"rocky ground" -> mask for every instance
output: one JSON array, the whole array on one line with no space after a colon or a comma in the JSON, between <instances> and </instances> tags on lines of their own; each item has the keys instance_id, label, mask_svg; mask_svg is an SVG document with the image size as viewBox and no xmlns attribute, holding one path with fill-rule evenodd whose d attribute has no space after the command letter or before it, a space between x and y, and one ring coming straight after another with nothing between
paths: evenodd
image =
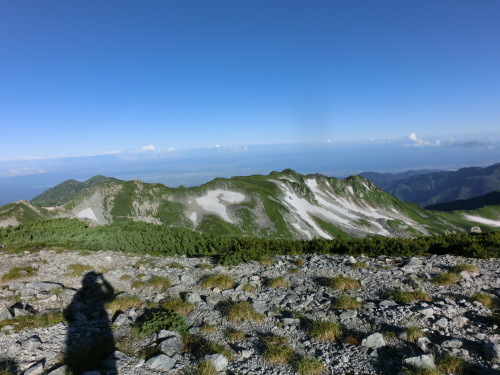
<instances>
[{"instance_id":1,"label":"rocky ground","mask_svg":"<svg viewBox=\"0 0 500 375\"><path fill-rule=\"evenodd\" d=\"M173 258L106 252L81 252L42 249L17 253L0 250L0 371L28 374L64 374L84 363L98 363L88 374L166 374L202 373L206 361L223 374L320 374L350 374L459 373L458 365L463 366L462 373L500 374L500 334L494 308L500 294L499 259L480 260L446 256L432 256L425 258L398 258L387 256L376 258L319 255L285 256L229 267L214 265L209 258ZM143 322L151 322L152 312L161 310L160 305L185 315L187 331L175 332L176 326L155 326L148 332ZM318 322L329 322L343 330L335 336L322 335ZM203 285L209 275L228 275L226 285ZM233 306L252 307L247 314L231 316ZM337 276L359 281L336 285ZM104 359L98 356L111 347L115 351ZM452 267L467 264L459 269Z\"/></svg>"}]
</instances>

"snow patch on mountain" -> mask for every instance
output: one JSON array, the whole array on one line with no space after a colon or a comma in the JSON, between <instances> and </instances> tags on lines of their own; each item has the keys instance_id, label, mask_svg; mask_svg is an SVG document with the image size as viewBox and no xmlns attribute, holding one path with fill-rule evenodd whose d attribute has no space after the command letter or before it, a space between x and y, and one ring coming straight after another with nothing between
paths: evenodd
<instances>
[{"instance_id":1,"label":"snow patch on mountain","mask_svg":"<svg viewBox=\"0 0 500 375\"><path fill-rule=\"evenodd\" d=\"M486 225L496 227L500 227L500 221L488 219L476 216L468 215L464 214L464 217L468 220L472 221Z\"/></svg>"},{"instance_id":2,"label":"snow patch on mountain","mask_svg":"<svg viewBox=\"0 0 500 375\"><path fill-rule=\"evenodd\" d=\"M92 220L96 222L98 222L98 220L94 212L91 208L86 208L76 214L75 217L80 219L84 219L84 218Z\"/></svg>"},{"instance_id":3,"label":"snow patch on mountain","mask_svg":"<svg viewBox=\"0 0 500 375\"><path fill-rule=\"evenodd\" d=\"M235 204L240 203L245 200L245 195L237 192L219 189L215 189L207 192L204 196L196 198L195 199L198 205L202 207L206 211L214 213L222 217L226 221L232 224L235 222L229 217L227 210L227 204Z\"/></svg>"}]
</instances>

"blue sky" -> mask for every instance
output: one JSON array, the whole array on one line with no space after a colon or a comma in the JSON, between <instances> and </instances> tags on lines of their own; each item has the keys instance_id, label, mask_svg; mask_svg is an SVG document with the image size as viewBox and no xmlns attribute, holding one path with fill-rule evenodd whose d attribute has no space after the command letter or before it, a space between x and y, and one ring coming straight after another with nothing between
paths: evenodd
<instances>
[{"instance_id":1,"label":"blue sky","mask_svg":"<svg viewBox=\"0 0 500 375\"><path fill-rule=\"evenodd\" d=\"M410 141L421 145L488 138L495 143L500 131L500 1L440 1L194 1L17 1L7 0L0 3L0 159L9 160L33 157L64 157L139 150L152 144L156 150L312 142Z\"/></svg>"}]
</instances>

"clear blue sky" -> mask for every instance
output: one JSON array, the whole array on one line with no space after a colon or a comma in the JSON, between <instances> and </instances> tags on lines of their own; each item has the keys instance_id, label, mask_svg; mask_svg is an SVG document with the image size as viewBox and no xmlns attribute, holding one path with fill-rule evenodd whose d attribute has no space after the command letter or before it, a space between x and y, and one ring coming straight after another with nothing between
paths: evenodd
<instances>
[{"instance_id":1,"label":"clear blue sky","mask_svg":"<svg viewBox=\"0 0 500 375\"><path fill-rule=\"evenodd\" d=\"M14 159L26 156L52 157L97 154L113 151L136 150L152 144L156 150L197 148L218 145L253 145L266 144L383 139L404 139L414 132L409 141L422 144L462 137L471 139L500 131L500 2L496 0L404 1L274 1L270 0L238 1L179 0L117 1L98 0L68 1L2 0L0 7L0 159Z\"/></svg>"}]
</instances>

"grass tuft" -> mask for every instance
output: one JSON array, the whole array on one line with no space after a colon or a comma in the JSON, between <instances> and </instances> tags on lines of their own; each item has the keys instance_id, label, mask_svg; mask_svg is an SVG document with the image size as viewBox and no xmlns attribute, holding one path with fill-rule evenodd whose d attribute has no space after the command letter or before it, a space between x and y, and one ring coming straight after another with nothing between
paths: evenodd
<instances>
[{"instance_id":1,"label":"grass tuft","mask_svg":"<svg viewBox=\"0 0 500 375\"><path fill-rule=\"evenodd\" d=\"M225 290L230 289L234 287L235 283L234 279L230 275L222 274L214 274L204 278L201 283L201 287L205 289L213 288L217 288L221 290Z\"/></svg>"},{"instance_id":2,"label":"grass tuft","mask_svg":"<svg viewBox=\"0 0 500 375\"><path fill-rule=\"evenodd\" d=\"M227 309L226 314L227 312L227 317L229 321L235 323L240 321L251 322L263 322L265 319L265 315L261 313L255 311L251 306L249 302L245 301L244 302L234 303L230 304Z\"/></svg>"},{"instance_id":3,"label":"grass tuft","mask_svg":"<svg viewBox=\"0 0 500 375\"><path fill-rule=\"evenodd\" d=\"M259 264L262 266L271 266L275 264L273 257L268 256L264 256L259 259Z\"/></svg>"},{"instance_id":4,"label":"grass tuft","mask_svg":"<svg viewBox=\"0 0 500 375\"><path fill-rule=\"evenodd\" d=\"M235 330L227 332L226 337L227 341L230 343L237 342L235 341L240 341L244 340L246 335L245 334L243 331Z\"/></svg>"},{"instance_id":5,"label":"grass tuft","mask_svg":"<svg viewBox=\"0 0 500 375\"><path fill-rule=\"evenodd\" d=\"M69 276L75 277L81 275L85 272L92 270L93 268L92 266L79 263L74 263L76 264L69 264L67 267L70 272L69 271Z\"/></svg>"},{"instance_id":6,"label":"grass tuft","mask_svg":"<svg viewBox=\"0 0 500 375\"><path fill-rule=\"evenodd\" d=\"M168 264L169 269L170 268L183 269L185 268L181 263L177 262L172 262Z\"/></svg>"},{"instance_id":7,"label":"grass tuft","mask_svg":"<svg viewBox=\"0 0 500 375\"><path fill-rule=\"evenodd\" d=\"M354 263L350 266L354 269L364 269L368 268L368 264L364 261L361 261Z\"/></svg>"},{"instance_id":8,"label":"grass tuft","mask_svg":"<svg viewBox=\"0 0 500 375\"><path fill-rule=\"evenodd\" d=\"M330 341L339 340L342 335L342 327L335 323L328 321L323 320L314 321L310 326L308 330L311 336L319 341Z\"/></svg>"},{"instance_id":9,"label":"grass tuft","mask_svg":"<svg viewBox=\"0 0 500 375\"><path fill-rule=\"evenodd\" d=\"M340 295L336 300L334 304L332 304L332 308L337 309L361 309L363 306L363 302L358 302L355 298L345 295Z\"/></svg>"},{"instance_id":10,"label":"grass tuft","mask_svg":"<svg viewBox=\"0 0 500 375\"><path fill-rule=\"evenodd\" d=\"M127 311L133 308L139 308L143 302L139 298L132 296L125 296L123 297L119 297L114 299L106 304L105 307L112 315L119 311Z\"/></svg>"},{"instance_id":11,"label":"grass tuft","mask_svg":"<svg viewBox=\"0 0 500 375\"><path fill-rule=\"evenodd\" d=\"M359 280L352 279L341 276L337 276L332 278L328 281L328 286L334 289L341 291L351 290L355 290L359 289L361 284L360 284Z\"/></svg>"},{"instance_id":12,"label":"grass tuft","mask_svg":"<svg viewBox=\"0 0 500 375\"><path fill-rule=\"evenodd\" d=\"M201 327L200 328L200 332L206 334L215 332L217 329L218 328L214 325L205 324Z\"/></svg>"},{"instance_id":13,"label":"grass tuft","mask_svg":"<svg viewBox=\"0 0 500 375\"><path fill-rule=\"evenodd\" d=\"M282 288L288 288L290 285L288 281L283 277L275 277L277 278L272 278L267 281L267 286L273 289Z\"/></svg>"},{"instance_id":14,"label":"grass tuft","mask_svg":"<svg viewBox=\"0 0 500 375\"><path fill-rule=\"evenodd\" d=\"M178 298L171 298L161 303L161 307L165 309L166 310L170 310L175 312L181 315L186 316L193 311L195 307L192 303L185 301L182 300Z\"/></svg>"},{"instance_id":15,"label":"grass tuft","mask_svg":"<svg viewBox=\"0 0 500 375\"><path fill-rule=\"evenodd\" d=\"M438 368L442 373L447 374L459 375L463 373L464 369L464 361L460 358L451 356L447 356L440 361L438 365Z\"/></svg>"},{"instance_id":16,"label":"grass tuft","mask_svg":"<svg viewBox=\"0 0 500 375\"><path fill-rule=\"evenodd\" d=\"M458 274L449 272L446 272L439 275L434 276L431 280L431 282L436 284L443 285L448 285L453 284L460 280L460 276Z\"/></svg>"},{"instance_id":17,"label":"grass tuft","mask_svg":"<svg viewBox=\"0 0 500 375\"><path fill-rule=\"evenodd\" d=\"M271 336L263 338L264 349L263 356L266 361L273 364L281 364L290 362L293 358L295 354L292 348L287 345L286 346L287 340L284 336Z\"/></svg>"},{"instance_id":18,"label":"grass tuft","mask_svg":"<svg viewBox=\"0 0 500 375\"><path fill-rule=\"evenodd\" d=\"M451 268L451 272L455 273L459 273L463 271L472 272L480 272L479 268L471 264L465 263L464 264L460 264L456 265Z\"/></svg>"},{"instance_id":19,"label":"grass tuft","mask_svg":"<svg viewBox=\"0 0 500 375\"><path fill-rule=\"evenodd\" d=\"M408 303L419 300L429 301L431 300L427 293L420 290L412 291L403 291L399 289L393 289L386 292L385 297L393 299L397 303Z\"/></svg>"},{"instance_id":20,"label":"grass tuft","mask_svg":"<svg viewBox=\"0 0 500 375\"><path fill-rule=\"evenodd\" d=\"M325 368L324 364L320 361L314 358L306 357L302 357L293 363L296 373L299 375L319 375L324 372Z\"/></svg>"},{"instance_id":21,"label":"grass tuft","mask_svg":"<svg viewBox=\"0 0 500 375\"><path fill-rule=\"evenodd\" d=\"M205 360L207 361L202 361L198 363L196 367L190 371L189 371L185 374L189 375L216 375L217 373L215 366L209 361Z\"/></svg>"},{"instance_id":22,"label":"grass tuft","mask_svg":"<svg viewBox=\"0 0 500 375\"><path fill-rule=\"evenodd\" d=\"M477 293L472 296L472 300L475 301L479 302L484 306L488 308L490 308L494 307L495 303L495 300L490 295L483 293Z\"/></svg>"},{"instance_id":23,"label":"grass tuft","mask_svg":"<svg viewBox=\"0 0 500 375\"><path fill-rule=\"evenodd\" d=\"M407 340L413 343L416 343L418 339L424 336L424 333L420 327L416 326L410 326L407 330L406 334Z\"/></svg>"}]
</instances>

